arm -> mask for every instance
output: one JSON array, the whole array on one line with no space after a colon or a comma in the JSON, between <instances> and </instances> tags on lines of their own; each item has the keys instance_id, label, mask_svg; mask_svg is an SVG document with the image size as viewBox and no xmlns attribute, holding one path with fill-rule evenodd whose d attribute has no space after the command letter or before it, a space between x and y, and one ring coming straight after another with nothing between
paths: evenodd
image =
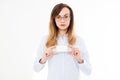
<instances>
[{"instance_id":1,"label":"arm","mask_svg":"<svg viewBox=\"0 0 120 80\"><path fill-rule=\"evenodd\" d=\"M83 63L79 64L79 69L83 72L88 75L90 75L92 70L91 65L89 60L89 56L86 48L85 45L84 41L80 38L79 39L79 48L81 56L84 61Z\"/></svg>"},{"instance_id":2,"label":"arm","mask_svg":"<svg viewBox=\"0 0 120 80\"><path fill-rule=\"evenodd\" d=\"M36 72L38 72L42 69L44 68L45 64L41 63L40 64L40 59L41 59L44 53L45 47L46 49L45 45L46 37L43 37L40 42L37 52L35 59L33 63L33 67Z\"/></svg>"}]
</instances>

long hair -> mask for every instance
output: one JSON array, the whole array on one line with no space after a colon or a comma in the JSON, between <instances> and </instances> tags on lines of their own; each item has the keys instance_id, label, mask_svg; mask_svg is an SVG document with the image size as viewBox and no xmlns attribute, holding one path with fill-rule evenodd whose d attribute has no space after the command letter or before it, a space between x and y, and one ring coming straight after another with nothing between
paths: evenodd
<instances>
[{"instance_id":1,"label":"long hair","mask_svg":"<svg viewBox=\"0 0 120 80\"><path fill-rule=\"evenodd\" d=\"M69 9L70 11L70 22L69 26L67 30L68 38L68 43L71 45L75 44L76 40L76 38L74 32L74 17L73 12L71 8L72 7L70 7L66 4L60 3L56 5L53 9L51 13L49 27L49 33L48 38L46 43L46 47L48 47L53 46L57 44L58 30L59 30L56 24L55 19L56 16L59 15L60 11L65 7Z\"/></svg>"}]
</instances>

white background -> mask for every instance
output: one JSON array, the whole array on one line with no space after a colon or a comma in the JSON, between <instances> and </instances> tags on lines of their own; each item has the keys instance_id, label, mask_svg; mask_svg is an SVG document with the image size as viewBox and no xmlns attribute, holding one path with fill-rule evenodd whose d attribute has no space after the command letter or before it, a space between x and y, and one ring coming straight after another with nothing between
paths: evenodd
<instances>
[{"instance_id":1,"label":"white background","mask_svg":"<svg viewBox=\"0 0 120 80\"><path fill-rule=\"evenodd\" d=\"M85 41L90 57L90 61L92 65L93 69L92 73L91 75L87 77L83 74L82 75L82 80L119 80L120 78L119 76L120 72L120 60L119 56L120 52L120 29L119 31L120 23L120 4L119 0L42 0L44 1L36 0L0 0L0 80L46 80L47 72L47 67L46 67L39 73L35 73L32 68L32 63L35 55L37 51L38 46L42 36L48 33L48 29L50 13L52 9L55 4L60 2L64 2L71 6L74 12L75 20L75 27L76 33L82 37Z\"/></svg>"}]
</instances>

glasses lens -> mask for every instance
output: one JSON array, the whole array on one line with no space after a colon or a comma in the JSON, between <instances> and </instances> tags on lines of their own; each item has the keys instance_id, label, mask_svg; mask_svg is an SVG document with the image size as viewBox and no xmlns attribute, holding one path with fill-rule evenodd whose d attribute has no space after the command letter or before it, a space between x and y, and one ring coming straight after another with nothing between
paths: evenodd
<instances>
[{"instance_id":1,"label":"glasses lens","mask_svg":"<svg viewBox=\"0 0 120 80\"><path fill-rule=\"evenodd\" d=\"M58 15L57 17L56 15L56 20L59 21L61 21L63 19L65 21L69 20L70 16L66 15L62 17Z\"/></svg>"}]
</instances>

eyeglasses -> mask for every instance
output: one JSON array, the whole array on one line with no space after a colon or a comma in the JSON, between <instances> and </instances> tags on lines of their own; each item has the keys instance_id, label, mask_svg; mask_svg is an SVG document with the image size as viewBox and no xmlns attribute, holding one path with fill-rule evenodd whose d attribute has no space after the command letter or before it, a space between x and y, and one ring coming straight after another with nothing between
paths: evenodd
<instances>
[{"instance_id":1,"label":"eyeglasses","mask_svg":"<svg viewBox=\"0 0 120 80\"><path fill-rule=\"evenodd\" d=\"M64 21L68 21L70 18L70 16L66 15L62 17L59 15L55 17L56 21L60 21L59 22L63 19Z\"/></svg>"}]
</instances>

